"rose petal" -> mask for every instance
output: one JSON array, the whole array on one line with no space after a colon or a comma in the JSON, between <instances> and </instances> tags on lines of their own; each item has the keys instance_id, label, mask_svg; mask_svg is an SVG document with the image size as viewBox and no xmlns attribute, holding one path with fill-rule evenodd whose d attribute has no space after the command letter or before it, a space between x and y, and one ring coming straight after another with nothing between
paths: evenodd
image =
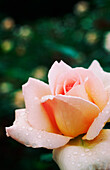
<instances>
[{"instance_id":1,"label":"rose petal","mask_svg":"<svg viewBox=\"0 0 110 170\"><path fill-rule=\"evenodd\" d=\"M45 83L44 83L39 80L35 80L37 79L30 78L26 84L24 85L23 86L23 92L25 101L27 116L29 122L31 126L37 129L49 131L47 132L57 132L56 127L53 127L53 126L47 114L44 109L40 103L40 101L39 99L43 96L49 94L51 94L49 88L49 86Z\"/></svg>"},{"instance_id":2,"label":"rose petal","mask_svg":"<svg viewBox=\"0 0 110 170\"><path fill-rule=\"evenodd\" d=\"M95 138L97 135L98 137L98 135L102 129L105 125L108 120L109 120L110 116L110 98L107 104L103 110L103 111L99 113L98 117L96 117L92 124L87 132L87 134L82 138L84 139L91 140Z\"/></svg>"},{"instance_id":3,"label":"rose petal","mask_svg":"<svg viewBox=\"0 0 110 170\"><path fill-rule=\"evenodd\" d=\"M110 86L106 86L108 87L105 89L109 97L110 97ZM109 118L107 122L110 122L110 118Z\"/></svg>"},{"instance_id":4,"label":"rose petal","mask_svg":"<svg viewBox=\"0 0 110 170\"><path fill-rule=\"evenodd\" d=\"M58 76L57 80L56 81L55 95L60 94L64 94L68 91L74 86L76 86L77 83L77 85L80 84L81 79L79 75L78 76L77 72L74 72L74 69L70 69L72 70L68 70L64 73ZM70 88L69 90L67 89Z\"/></svg>"},{"instance_id":5,"label":"rose petal","mask_svg":"<svg viewBox=\"0 0 110 170\"><path fill-rule=\"evenodd\" d=\"M98 77L101 79L103 83L105 88L107 88L110 84L110 73L103 71L103 70L98 61L96 60L94 60L91 65L90 64L89 70L93 71L97 76Z\"/></svg>"},{"instance_id":6,"label":"rose petal","mask_svg":"<svg viewBox=\"0 0 110 170\"><path fill-rule=\"evenodd\" d=\"M74 69L69 70L69 68L65 73L64 75L64 73L59 75L56 81L55 94L55 95L60 94L64 94L64 89L65 79L68 82L72 82L77 81L75 82L79 81L81 83L79 83L80 85L84 83L85 89L89 97L89 100L91 97L91 99L102 111L105 106L107 102L108 98L107 94L104 88L103 82L90 70L82 68L76 68ZM73 87L74 89L74 86ZM84 96L83 97L84 99Z\"/></svg>"},{"instance_id":7,"label":"rose petal","mask_svg":"<svg viewBox=\"0 0 110 170\"><path fill-rule=\"evenodd\" d=\"M93 102L102 110L105 106L107 102L107 95L105 91L103 83L100 78L99 78L90 70L82 68L77 68L73 69L66 64L62 62L59 63L55 62L50 70L49 75L49 83L52 93L53 94L57 95L58 94L64 94L64 84L65 80L70 82L70 80L72 81L76 80L76 81L80 80L80 82L85 82L85 85L86 91ZM87 80L86 82L84 81ZM54 74L54 78L53 76Z\"/></svg>"},{"instance_id":8,"label":"rose petal","mask_svg":"<svg viewBox=\"0 0 110 170\"><path fill-rule=\"evenodd\" d=\"M65 94L68 95L80 97L87 100L91 100L88 95L85 89L84 83L80 84L82 85L78 85L74 87L69 91Z\"/></svg>"},{"instance_id":9,"label":"rose petal","mask_svg":"<svg viewBox=\"0 0 110 170\"><path fill-rule=\"evenodd\" d=\"M98 107L102 110L105 106L107 102L108 98L107 94L104 88L104 86L101 80L91 71L86 69L81 68L78 68L74 69L74 72L80 73L79 74L85 83L85 87L86 91L87 92L89 96Z\"/></svg>"},{"instance_id":10,"label":"rose petal","mask_svg":"<svg viewBox=\"0 0 110 170\"><path fill-rule=\"evenodd\" d=\"M52 94L55 94L56 83L57 79L59 76L59 75L63 74L69 70L72 69L72 68L62 61L61 61L59 64L56 60L49 71L48 77L49 79L49 84Z\"/></svg>"},{"instance_id":11,"label":"rose petal","mask_svg":"<svg viewBox=\"0 0 110 170\"><path fill-rule=\"evenodd\" d=\"M51 107L52 113L53 114L54 114L55 119L58 126L58 127L62 133L63 134L65 135L74 137L80 135L78 134L86 133L89 127L93 121L98 115L98 114L100 111L98 107L94 104L93 103L83 99L79 97L68 96L60 95L59 95L52 98L48 98L45 100L41 100L41 102L45 104L45 107L47 104L47 107Z\"/></svg>"},{"instance_id":12,"label":"rose petal","mask_svg":"<svg viewBox=\"0 0 110 170\"><path fill-rule=\"evenodd\" d=\"M56 134L47 132L45 131L35 129L30 126L27 120L27 115L25 111L25 109L18 109L20 110L16 110L16 118L14 123L13 126L6 128L7 136L9 136L21 143L29 147L37 148L40 147L44 147L50 149L57 148L62 146L66 144L72 138Z\"/></svg>"},{"instance_id":13,"label":"rose petal","mask_svg":"<svg viewBox=\"0 0 110 170\"><path fill-rule=\"evenodd\" d=\"M105 170L110 169L110 130L103 130L100 134L95 140L91 141L83 141L81 140L81 136L71 141L65 146L54 150L53 153L53 158L58 165L61 170L91 170L96 169Z\"/></svg>"},{"instance_id":14,"label":"rose petal","mask_svg":"<svg viewBox=\"0 0 110 170\"><path fill-rule=\"evenodd\" d=\"M36 97L40 99L41 97L47 95L51 95L51 92L49 88L49 85L37 79L31 78L29 78L28 82L23 85L22 88L23 86L23 93L25 98L25 94L27 98L29 95L30 100L34 98L32 97Z\"/></svg>"}]
</instances>

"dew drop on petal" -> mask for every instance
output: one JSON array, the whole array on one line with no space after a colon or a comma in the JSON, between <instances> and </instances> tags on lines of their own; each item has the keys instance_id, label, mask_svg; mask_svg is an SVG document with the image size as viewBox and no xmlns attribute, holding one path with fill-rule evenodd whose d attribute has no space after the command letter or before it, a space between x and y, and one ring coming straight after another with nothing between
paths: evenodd
<instances>
[{"instance_id":1,"label":"dew drop on petal","mask_svg":"<svg viewBox=\"0 0 110 170\"><path fill-rule=\"evenodd\" d=\"M77 164L78 167L82 166L80 165L82 164Z\"/></svg>"},{"instance_id":2,"label":"dew drop on petal","mask_svg":"<svg viewBox=\"0 0 110 170\"><path fill-rule=\"evenodd\" d=\"M29 114L29 111L26 110L26 114Z\"/></svg>"},{"instance_id":3,"label":"dew drop on petal","mask_svg":"<svg viewBox=\"0 0 110 170\"><path fill-rule=\"evenodd\" d=\"M47 139L47 142L50 142L50 139Z\"/></svg>"},{"instance_id":4,"label":"dew drop on petal","mask_svg":"<svg viewBox=\"0 0 110 170\"><path fill-rule=\"evenodd\" d=\"M105 153L105 151L100 152L104 155Z\"/></svg>"},{"instance_id":5,"label":"dew drop on petal","mask_svg":"<svg viewBox=\"0 0 110 170\"><path fill-rule=\"evenodd\" d=\"M85 164L86 163L89 161L85 160Z\"/></svg>"},{"instance_id":6,"label":"dew drop on petal","mask_svg":"<svg viewBox=\"0 0 110 170\"><path fill-rule=\"evenodd\" d=\"M70 158L70 155L67 155L68 158Z\"/></svg>"},{"instance_id":7,"label":"dew drop on petal","mask_svg":"<svg viewBox=\"0 0 110 170\"><path fill-rule=\"evenodd\" d=\"M97 163L98 162L101 160L97 159Z\"/></svg>"},{"instance_id":8,"label":"dew drop on petal","mask_svg":"<svg viewBox=\"0 0 110 170\"><path fill-rule=\"evenodd\" d=\"M82 157L86 155L84 154L83 152L81 155Z\"/></svg>"},{"instance_id":9,"label":"dew drop on petal","mask_svg":"<svg viewBox=\"0 0 110 170\"><path fill-rule=\"evenodd\" d=\"M77 152L72 153L75 155L77 155Z\"/></svg>"},{"instance_id":10,"label":"dew drop on petal","mask_svg":"<svg viewBox=\"0 0 110 170\"><path fill-rule=\"evenodd\" d=\"M28 130L32 131L34 129L31 127L29 127Z\"/></svg>"},{"instance_id":11,"label":"dew drop on petal","mask_svg":"<svg viewBox=\"0 0 110 170\"><path fill-rule=\"evenodd\" d=\"M90 156L93 154L90 152L87 154Z\"/></svg>"},{"instance_id":12,"label":"dew drop on petal","mask_svg":"<svg viewBox=\"0 0 110 170\"><path fill-rule=\"evenodd\" d=\"M38 135L38 138L41 138L41 135Z\"/></svg>"},{"instance_id":13,"label":"dew drop on petal","mask_svg":"<svg viewBox=\"0 0 110 170\"><path fill-rule=\"evenodd\" d=\"M39 98L36 97L33 99L37 100Z\"/></svg>"},{"instance_id":14,"label":"dew drop on petal","mask_svg":"<svg viewBox=\"0 0 110 170\"><path fill-rule=\"evenodd\" d=\"M50 148L52 145L53 144L49 144Z\"/></svg>"},{"instance_id":15,"label":"dew drop on petal","mask_svg":"<svg viewBox=\"0 0 110 170\"><path fill-rule=\"evenodd\" d=\"M91 150L89 149L85 149L85 152L89 152Z\"/></svg>"},{"instance_id":16,"label":"dew drop on petal","mask_svg":"<svg viewBox=\"0 0 110 170\"><path fill-rule=\"evenodd\" d=\"M34 148L38 147L37 146L36 143L33 143L32 146Z\"/></svg>"},{"instance_id":17,"label":"dew drop on petal","mask_svg":"<svg viewBox=\"0 0 110 170\"><path fill-rule=\"evenodd\" d=\"M25 112L21 112L21 116L24 116Z\"/></svg>"}]
</instances>

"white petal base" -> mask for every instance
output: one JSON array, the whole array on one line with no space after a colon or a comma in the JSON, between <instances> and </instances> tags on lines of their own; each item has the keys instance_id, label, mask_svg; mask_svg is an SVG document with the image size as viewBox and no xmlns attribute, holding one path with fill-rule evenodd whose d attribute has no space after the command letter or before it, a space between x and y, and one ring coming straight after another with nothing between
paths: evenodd
<instances>
[{"instance_id":1,"label":"white petal base","mask_svg":"<svg viewBox=\"0 0 110 170\"><path fill-rule=\"evenodd\" d=\"M54 150L53 153L53 157L55 161L58 165L61 170L99 170L109 170L110 168L110 130L102 130L98 137L95 139L91 141L83 141L81 140L81 136L71 141L65 146Z\"/></svg>"}]
</instances>

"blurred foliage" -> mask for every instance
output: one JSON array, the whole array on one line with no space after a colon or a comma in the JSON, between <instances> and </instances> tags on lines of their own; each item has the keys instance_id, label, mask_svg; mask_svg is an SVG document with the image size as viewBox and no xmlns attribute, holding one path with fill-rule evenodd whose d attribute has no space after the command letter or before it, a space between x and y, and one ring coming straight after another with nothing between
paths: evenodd
<instances>
[{"instance_id":1,"label":"blurred foliage","mask_svg":"<svg viewBox=\"0 0 110 170\"><path fill-rule=\"evenodd\" d=\"M62 60L73 67L82 66L87 68L94 59L98 59L105 71L110 71L110 0L94 0L92 1L78 1L73 7L73 13L67 14L63 17L51 18L41 18L38 20L31 23L24 25L16 25L14 19L8 16L5 18L1 17L0 26L0 94L1 98L0 103L1 108L0 111L0 143L2 147L0 156L2 161L1 160L1 166L5 167L2 169L23 170L32 170L36 169L40 170L47 169L58 169L57 165L53 162L52 157L51 151L44 149L37 149L27 148L9 138L9 140L5 135L5 127L11 125L14 120L14 111L16 108L20 108L24 107L24 102L21 90L22 85L27 81L30 76L37 78L45 82L48 82L47 75L48 71L52 64L56 60Z\"/></svg>"}]
</instances>

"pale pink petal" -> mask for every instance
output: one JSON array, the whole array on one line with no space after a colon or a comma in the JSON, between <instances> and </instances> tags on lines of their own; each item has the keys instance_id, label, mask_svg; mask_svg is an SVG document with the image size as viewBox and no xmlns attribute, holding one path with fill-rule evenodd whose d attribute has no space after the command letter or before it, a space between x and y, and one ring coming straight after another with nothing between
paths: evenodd
<instances>
[{"instance_id":1,"label":"pale pink petal","mask_svg":"<svg viewBox=\"0 0 110 170\"><path fill-rule=\"evenodd\" d=\"M40 102L40 98L45 95L51 94L49 88L49 86L45 83L41 82L41 81L36 79L30 78L28 82L24 85L23 86L23 92L25 101L27 116L29 122L32 127L37 129L44 130L51 132L57 132L56 127L53 127L53 126L46 112L42 106Z\"/></svg>"},{"instance_id":2,"label":"pale pink petal","mask_svg":"<svg viewBox=\"0 0 110 170\"><path fill-rule=\"evenodd\" d=\"M51 95L51 91L50 90L49 85L37 79L33 78L29 78L28 82L23 85L22 88L23 86L23 93L25 98L25 94L27 96L29 96L30 100L34 97L36 97L40 99L41 97L47 95ZM35 94L33 94L34 91Z\"/></svg>"},{"instance_id":3,"label":"pale pink petal","mask_svg":"<svg viewBox=\"0 0 110 170\"><path fill-rule=\"evenodd\" d=\"M98 137L98 135L102 129L105 125L108 120L109 120L110 116L110 98L107 104L103 110L103 111L99 113L98 118L97 116L88 130L87 133L83 138L84 139L91 140L95 138L97 135Z\"/></svg>"},{"instance_id":4,"label":"pale pink petal","mask_svg":"<svg viewBox=\"0 0 110 170\"><path fill-rule=\"evenodd\" d=\"M82 141L81 136L70 141L67 145L54 150L53 153L53 158L58 165L61 170L110 170L110 129L106 129L102 130L99 136L93 140L91 141Z\"/></svg>"},{"instance_id":5,"label":"pale pink petal","mask_svg":"<svg viewBox=\"0 0 110 170\"><path fill-rule=\"evenodd\" d=\"M74 87L65 94L68 95L80 97L87 100L91 100L88 95L85 89L84 83L80 84L82 85L78 85Z\"/></svg>"},{"instance_id":6,"label":"pale pink petal","mask_svg":"<svg viewBox=\"0 0 110 170\"><path fill-rule=\"evenodd\" d=\"M75 71L75 69L71 69L71 70L68 69L67 71L60 75L60 73L56 81L55 95L60 94L64 94L70 90L73 86L76 86L82 83L82 81L81 77L78 72Z\"/></svg>"},{"instance_id":7,"label":"pale pink petal","mask_svg":"<svg viewBox=\"0 0 110 170\"><path fill-rule=\"evenodd\" d=\"M62 133L63 134L67 136L70 136L75 137L79 135L79 134L86 133L89 127L93 121L98 115L100 111L98 107L94 104L93 103L83 99L79 97L68 96L60 95L59 95L54 97L45 99L46 100L41 100L42 104L47 105L47 107L51 107L52 113L53 114L54 114L55 119L58 126L58 127ZM50 113L51 115L51 112Z\"/></svg>"},{"instance_id":8,"label":"pale pink petal","mask_svg":"<svg viewBox=\"0 0 110 170\"><path fill-rule=\"evenodd\" d=\"M93 102L102 110L105 106L107 102L108 98L107 94L104 88L104 86L101 80L90 70L85 69L81 68L77 68L73 70L75 71L74 72L80 73L79 74L84 82L85 82L85 87L86 91Z\"/></svg>"},{"instance_id":9,"label":"pale pink petal","mask_svg":"<svg viewBox=\"0 0 110 170\"><path fill-rule=\"evenodd\" d=\"M103 69L102 68L97 60L94 60L91 65L90 64L89 70L93 71L96 75L98 77L102 80L103 83L105 88L107 88L110 84L110 73L103 71Z\"/></svg>"},{"instance_id":10,"label":"pale pink petal","mask_svg":"<svg viewBox=\"0 0 110 170\"><path fill-rule=\"evenodd\" d=\"M110 86L109 86L105 89L109 97L110 97ZM110 121L110 117L108 121L109 123Z\"/></svg>"},{"instance_id":11,"label":"pale pink petal","mask_svg":"<svg viewBox=\"0 0 110 170\"><path fill-rule=\"evenodd\" d=\"M42 147L44 147L50 149L57 148L62 146L66 144L72 138L68 137L67 137L53 133L51 133L44 131L35 129L30 126L27 120L27 115L25 111L25 109L19 109L21 110L16 110L16 119L13 125L13 126L6 128L7 136L9 136L16 140L17 141L29 147L37 148Z\"/></svg>"},{"instance_id":12,"label":"pale pink petal","mask_svg":"<svg viewBox=\"0 0 110 170\"><path fill-rule=\"evenodd\" d=\"M109 97L110 97L110 85L105 89Z\"/></svg>"},{"instance_id":13,"label":"pale pink petal","mask_svg":"<svg viewBox=\"0 0 110 170\"><path fill-rule=\"evenodd\" d=\"M105 107L105 106L107 102L108 98L107 94L104 88L103 82L90 70L82 68L74 68L76 69L68 70L70 71L64 73L64 74L59 75L57 80L56 83L57 83L56 88L55 94L57 95L58 94L64 94L65 88L64 90L65 81L67 81L66 84L69 85L71 81L72 84L73 82L73 89L74 87L74 83L78 81L79 81L79 85L83 84L84 82L84 87L86 91L86 93L84 93L85 97L87 92L88 95L92 102L93 101L101 110ZM81 94L82 96L83 94L83 93ZM77 85L76 88L77 90ZM72 90L71 88L70 91ZM74 89L73 91L75 92ZM71 96L71 91L70 94ZM84 92L84 90L82 91ZM69 94L69 91L68 92Z\"/></svg>"},{"instance_id":14,"label":"pale pink petal","mask_svg":"<svg viewBox=\"0 0 110 170\"><path fill-rule=\"evenodd\" d=\"M56 60L49 71L48 77L49 79L49 84L52 94L55 94L56 83L57 79L59 76L60 75L65 73L66 72L67 72L72 69L72 68L62 61L61 61L59 64Z\"/></svg>"}]
</instances>

